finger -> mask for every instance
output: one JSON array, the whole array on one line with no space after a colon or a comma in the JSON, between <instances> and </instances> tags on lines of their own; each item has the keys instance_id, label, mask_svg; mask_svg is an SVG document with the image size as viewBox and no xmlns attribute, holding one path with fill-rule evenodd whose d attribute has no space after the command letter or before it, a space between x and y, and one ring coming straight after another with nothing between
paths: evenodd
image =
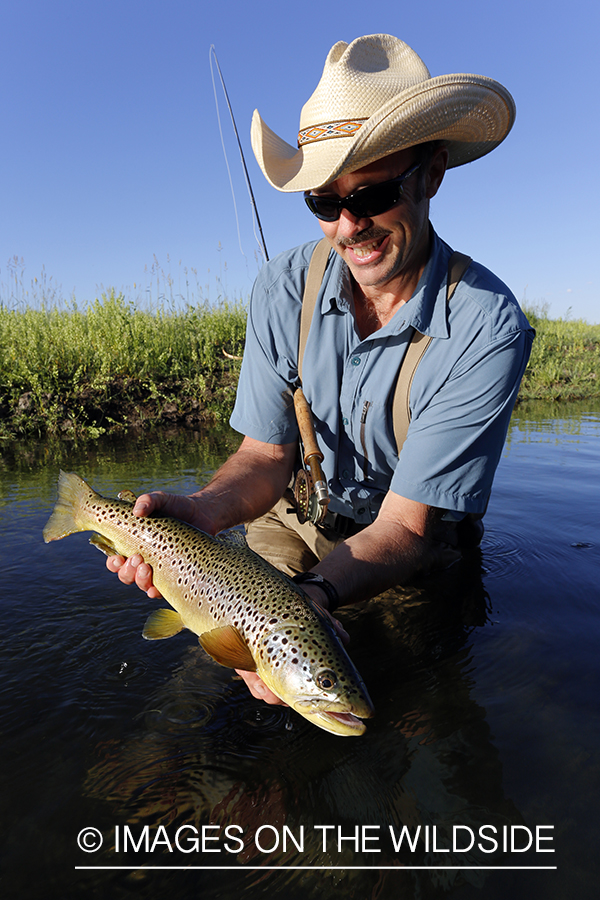
<instances>
[{"instance_id":1,"label":"finger","mask_svg":"<svg viewBox=\"0 0 600 900\"><path fill-rule=\"evenodd\" d=\"M135 581L136 585L142 590L146 592L151 599L159 599L162 595L154 585L153 582L153 571L150 565L142 561L136 568Z\"/></svg>"},{"instance_id":2,"label":"finger","mask_svg":"<svg viewBox=\"0 0 600 900\"><path fill-rule=\"evenodd\" d=\"M152 512L156 505L153 495L149 494L141 494L136 500L133 509L134 515L141 516L147 516Z\"/></svg>"},{"instance_id":3,"label":"finger","mask_svg":"<svg viewBox=\"0 0 600 900\"><path fill-rule=\"evenodd\" d=\"M331 620L334 627L340 639L344 645L348 645L350 642L350 637L348 633L345 629L341 622L337 619L330 615Z\"/></svg>"},{"instance_id":4,"label":"finger","mask_svg":"<svg viewBox=\"0 0 600 900\"><path fill-rule=\"evenodd\" d=\"M132 565L135 566L135 583L141 590L145 591L149 590L152 585L152 568L139 557L139 562L137 561L137 557L132 557Z\"/></svg>"},{"instance_id":5,"label":"finger","mask_svg":"<svg viewBox=\"0 0 600 900\"><path fill-rule=\"evenodd\" d=\"M116 555L107 557L106 561L106 565L109 570L113 573L117 573L118 571L125 562L125 558L121 556Z\"/></svg>"},{"instance_id":6,"label":"finger","mask_svg":"<svg viewBox=\"0 0 600 900\"><path fill-rule=\"evenodd\" d=\"M124 560L123 564L119 568L115 570L118 577L121 582L128 585L135 583L136 577L136 572L137 568L143 561L142 557L138 554L135 555ZM118 557L113 557L113 559L118 559Z\"/></svg>"},{"instance_id":7,"label":"finger","mask_svg":"<svg viewBox=\"0 0 600 900\"><path fill-rule=\"evenodd\" d=\"M256 673L236 669L237 674L244 680L250 692L254 698L262 700L272 705L276 705L289 706L273 693Z\"/></svg>"},{"instance_id":8,"label":"finger","mask_svg":"<svg viewBox=\"0 0 600 900\"><path fill-rule=\"evenodd\" d=\"M438 554L437 566L441 568L448 568L454 564L462 558L462 554L459 549L448 544L442 544Z\"/></svg>"},{"instance_id":9,"label":"finger","mask_svg":"<svg viewBox=\"0 0 600 900\"><path fill-rule=\"evenodd\" d=\"M158 599L162 596L158 590L153 586L153 571L151 566L144 562L143 558L139 554L135 554L127 560L128 569L127 574L127 583L132 583L129 579L131 574L136 585L150 597L154 599Z\"/></svg>"},{"instance_id":10,"label":"finger","mask_svg":"<svg viewBox=\"0 0 600 900\"><path fill-rule=\"evenodd\" d=\"M197 511L197 503L190 497L159 491L140 495L134 504L133 513L139 516L145 516L156 513L166 516L170 516L188 522L193 521Z\"/></svg>"}]
</instances>

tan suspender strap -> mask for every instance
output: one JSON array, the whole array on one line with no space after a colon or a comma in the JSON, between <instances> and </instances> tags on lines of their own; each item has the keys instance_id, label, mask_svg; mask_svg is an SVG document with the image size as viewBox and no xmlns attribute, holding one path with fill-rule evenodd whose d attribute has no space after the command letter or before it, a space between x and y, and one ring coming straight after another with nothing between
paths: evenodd
<instances>
[{"instance_id":1,"label":"tan suspender strap","mask_svg":"<svg viewBox=\"0 0 600 900\"><path fill-rule=\"evenodd\" d=\"M410 394L412 383L417 367L429 345L432 338L413 329L413 334L401 366L395 390L392 409L392 418L397 450L399 456L406 437L411 418L410 403ZM450 302L457 286L472 261L470 257L455 250L449 259L447 280L446 305Z\"/></svg>"},{"instance_id":2,"label":"tan suspender strap","mask_svg":"<svg viewBox=\"0 0 600 900\"><path fill-rule=\"evenodd\" d=\"M472 261L471 257L458 251L454 251L449 260L448 269L447 304L448 304L454 293L458 284L464 275Z\"/></svg>"},{"instance_id":3,"label":"tan suspender strap","mask_svg":"<svg viewBox=\"0 0 600 900\"><path fill-rule=\"evenodd\" d=\"M323 279L331 247L328 241L324 238L315 247L309 266L303 296L300 326L298 361L298 373L300 381L302 381L302 366L304 353L320 287Z\"/></svg>"},{"instance_id":4,"label":"tan suspender strap","mask_svg":"<svg viewBox=\"0 0 600 900\"><path fill-rule=\"evenodd\" d=\"M432 338L413 329L413 333L402 363L396 384L392 407L392 420L397 449L399 456L407 434L411 418L409 398L412 382L419 363L430 343Z\"/></svg>"}]
</instances>

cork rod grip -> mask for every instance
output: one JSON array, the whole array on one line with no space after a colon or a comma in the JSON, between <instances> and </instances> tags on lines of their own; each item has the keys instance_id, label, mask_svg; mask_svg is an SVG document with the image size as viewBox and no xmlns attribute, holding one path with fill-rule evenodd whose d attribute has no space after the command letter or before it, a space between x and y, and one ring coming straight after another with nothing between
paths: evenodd
<instances>
[{"instance_id":1,"label":"cork rod grip","mask_svg":"<svg viewBox=\"0 0 600 900\"><path fill-rule=\"evenodd\" d=\"M317 457L319 461L323 461L323 455L319 449L316 438L310 408L301 388L298 388L294 394L294 405L299 429L305 453L304 460L305 464L308 464L311 457Z\"/></svg>"}]
</instances>

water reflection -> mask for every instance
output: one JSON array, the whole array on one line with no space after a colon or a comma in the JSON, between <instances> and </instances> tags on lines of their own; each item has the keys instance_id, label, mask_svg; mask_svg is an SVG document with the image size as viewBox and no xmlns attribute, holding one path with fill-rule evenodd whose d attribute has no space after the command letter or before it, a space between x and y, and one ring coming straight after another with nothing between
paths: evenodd
<instances>
[{"instance_id":1,"label":"water reflection","mask_svg":"<svg viewBox=\"0 0 600 900\"><path fill-rule=\"evenodd\" d=\"M48 547L41 542L41 530L55 499L57 465L80 472L105 493L155 486L191 491L235 447L236 437L169 436L164 444L147 440L64 448L14 447L3 454L0 477L4 594L0 610L0 724L4 762L0 770L0 820L5 830L3 897L155 897L176 890L179 897L330 899L340 890L349 898L473 897L594 897L595 796L600 785L597 639L600 632L597 577L600 548L597 473L600 456L600 411L588 407L560 423L517 409L494 491L482 550L444 574L341 614L352 638L351 653L375 701L377 714L361 739L345 740L321 731L292 712L256 703L232 672L212 663L189 634L149 644L140 637L150 604L144 594L116 583L82 534ZM452 850L452 829L503 827L553 825L559 857ZM173 838L184 823L218 840L190 853L158 842L153 853L123 847L126 825L137 842L144 829ZM522 864L559 863L558 872L514 873L463 869L406 870L403 866ZM436 844L394 847L389 827L395 832L437 827ZM76 836L86 826L98 827L105 839L103 850L91 855L77 849ZM137 865L134 871L80 871L75 865ZM185 872L140 869L147 864L207 867ZM325 872L284 866L338 866Z\"/></svg>"},{"instance_id":2,"label":"water reflection","mask_svg":"<svg viewBox=\"0 0 600 900\"><path fill-rule=\"evenodd\" d=\"M473 699L469 632L487 620L487 601L477 556L442 580L431 580L417 590L390 593L364 610L356 609L345 617L355 650L354 657L377 699L377 715L360 741L345 741L320 731L289 710L269 709L248 697L244 685L217 666L194 644L187 644L183 660L171 678L153 694L131 733L96 747L97 762L89 769L84 785L86 796L109 803L116 821L154 829L163 824L173 836L180 825L238 826L234 834L243 835L244 849L230 856L228 864L329 866L480 865L490 859L479 852L452 854L441 849L452 845L452 825L469 826L476 834L480 826L521 824L523 820L513 803L503 795L501 764L485 721L485 710ZM370 896L377 882L382 896L414 896L415 889L447 889L457 882L481 883L482 872L416 872L399 884L396 873L350 872L334 874L354 896ZM398 837L404 824L414 836L417 827L436 826L439 853L420 844L413 853L404 840L401 852L395 852L389 826ZM290 872L276 879L290 891L301 884L301 896L321 895L329 877L322 873ZM253 840L262 825L267 849L285 825L296 838L305 835L301 853L294 844L271 853L260 852ZM353 839L357 827L370 826L371 843L379 852L357 852ZM240 870L234 891L255 880L256 874ZM156 853L137 856L136 863L156 863ZM325 852L320 825L329 825ZM214 866L214 858L206 853L200 864ZM345 838L339 853L337 839L338 825ZM111 846L105 859L115 858Z\"/></svg>"}]
</instances>

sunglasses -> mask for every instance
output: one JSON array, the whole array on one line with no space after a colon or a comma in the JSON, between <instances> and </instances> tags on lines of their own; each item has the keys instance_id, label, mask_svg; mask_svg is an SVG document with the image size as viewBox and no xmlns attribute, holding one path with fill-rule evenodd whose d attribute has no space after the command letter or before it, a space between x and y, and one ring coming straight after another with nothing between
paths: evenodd
<instances>
[{"instance_id":1,"label":"sunglasses","mask_svg":"<svg viewBox=\"0 0 600 900\"><path fill-rule=\"evenodd\" d=\"M357 218L369 218L383 213L395 206L400 200L403 194L403 183L421 166L419 161L400 175L388 181L367 187L341 198L324 197L307 193L304 197L306 203L311 212L320 220L328 222L338 221L342 208L346 209Z\"/></svg>"}]
</instances>

